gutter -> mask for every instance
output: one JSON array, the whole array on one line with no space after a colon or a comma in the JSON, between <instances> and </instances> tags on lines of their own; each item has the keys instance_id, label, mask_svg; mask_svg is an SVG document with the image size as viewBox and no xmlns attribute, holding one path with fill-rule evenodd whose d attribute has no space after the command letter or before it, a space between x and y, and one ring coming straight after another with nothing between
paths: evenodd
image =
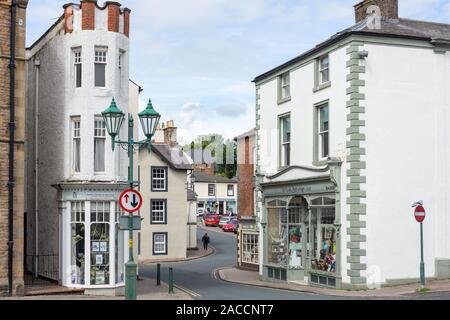
<instances>
[{"instance_id":1,"label":"gutter","mask_svg":"<svg viewBox=\"0 0 450 320\"><path fill-rule=\"evenodd\" d=\"M9 296L13 296L13 258L14 236L13 231L14 226L13 222L14 216L14 170L15 126L15 66L16 27L17 5L17 0L12 0L11 5L10 34L10 56L9 71L10 90L9 95L10 101L9 144L9 178L7 186L8 188L8 280Z\"/></svg>"}]
</instances>

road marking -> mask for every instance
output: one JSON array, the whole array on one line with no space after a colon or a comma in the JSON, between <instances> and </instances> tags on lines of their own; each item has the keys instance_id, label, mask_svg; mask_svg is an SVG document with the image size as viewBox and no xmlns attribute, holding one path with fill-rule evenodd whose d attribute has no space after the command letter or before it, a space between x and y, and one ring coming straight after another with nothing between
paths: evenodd
<instances>
[{"instance_id":1,"label":"road marking","mask_svg":"<svg viewBox=\"0 0 450 320\"><path fill-rule=\"evenodd\" d=\"M201 295L191 290L179 285L175 284L174 283L174 287L182 291L183 291L188 294L195 298L197 298L201 297Z\"/></svg>"}]
</instances>

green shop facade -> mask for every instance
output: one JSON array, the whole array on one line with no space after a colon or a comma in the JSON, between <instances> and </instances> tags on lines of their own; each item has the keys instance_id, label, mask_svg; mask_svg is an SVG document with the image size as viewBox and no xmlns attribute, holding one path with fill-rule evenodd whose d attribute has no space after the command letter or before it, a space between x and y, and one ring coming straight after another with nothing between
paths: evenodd
<instances>
[{"instance_id":1,"label":"green shop facade","mask_svg":"<svg viewBox=\"0 0 450 320\"><path fill-rule=\"evenodd\" d=\"M267 177L259 182L259 189L262 193L262 199L263 207L261 220L262 238L263 243L262 272L263 279L269 281L291 282L308 285L313 285L337 288L341 288L341 225L340 206L341 200L340 189L341 161L337 159L330 159L325 167L315 168L296 166L292 166L281 171L275 175ZM291 180L287 179L293 170L304 173L305 178Z\"/></svg>"}]
</instances>

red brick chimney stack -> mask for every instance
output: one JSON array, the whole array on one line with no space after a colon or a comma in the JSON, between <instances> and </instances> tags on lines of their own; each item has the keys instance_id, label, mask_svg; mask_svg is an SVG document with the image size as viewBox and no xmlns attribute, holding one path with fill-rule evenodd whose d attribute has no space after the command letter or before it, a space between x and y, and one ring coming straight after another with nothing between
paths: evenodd
<instances>
[{"instance_id":1,"label":"red brick chimney stack","mask_svg":"<svg viewBox=\"0 0 450 320\"><path fill-rule=\"evenodd\" d=\"M107 6L108 14L108 31L115 32L119 32L119 26L120 8L121 4L117 2L111 2L109 1L105 3L106 8Z\"/></svg>"},{"instance_id":2,"label":"red brick chimney stack","mask_svg":"<svg viewBox=\"0 0 450 320\"><path fill-rule=\"evenodd\" d=\"M82 30L95 30L95 16L96 0L81 0L82 18Z\"/></svg>"},{"instance_id":3,"label":"red brick chimney stack","mask_svg":"<svg viewBox=\"0 0 450 320\"><path fill-rule=\"evenodd\" d=\"M129 37L130 29L130 16L131 10L127 8L126 8L122 11L124 11L123 16L124 14L124 34L128 37Z\"/></svg>"},{"instance_id":4,"label":"red brick chimney stack","mask_svg":"<svg viewBox=\"0 0 450 320\"><path fill-rule=\"evenodd\" d=\"M381 11L382 18L389 19L399 19L398 10L399 12L398 5L398 0L366 0L359 3L354 6L355 10L355 19L356 23L366 19L368 15L367 10L371 5L375 5L379 7Z\"/></svg>"}]
</instances>

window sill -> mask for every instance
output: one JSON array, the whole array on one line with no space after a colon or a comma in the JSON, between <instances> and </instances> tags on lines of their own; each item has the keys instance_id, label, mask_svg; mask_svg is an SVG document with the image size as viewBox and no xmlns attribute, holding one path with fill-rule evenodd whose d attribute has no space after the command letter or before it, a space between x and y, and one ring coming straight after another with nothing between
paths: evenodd
<instances>
[{"instance_id":1,"label":"window sill","mask_svg":"<svg viewBox=\"0 0 450 320\"><path fill-rule=\"evenodd\" d=\"M317 161L313 161L313 166L323 166L327 165L327 160L315 160Z\"/></svg>"},{"instance_id":2,"label":"window sill","mask_svg":"<svg viewBox=\"0 0 450 320\"><path fill-rule=\"evenodd\" d=\"M317 85L313 88L313 92L315 93L321 90L325 89L329 87L331 87L331 81L328 81L328 82L318 85Z\"/></svg>"},{"instance_id":3,"label":"window sill","mask_svg":"<svg viewBox=\"0 0 450 320\"><path fill-rule=\"evenodd\" d=\"M279 99L278 99L277 103L278 105L291 101L291 97L285 97L287 98Z\"/></svg>"},{"instance_id":4,"label":"window sill","mask_svg":"<svg viewBox=\"0 0 450 320\"><path fill-rule=\"evenodd\" d=\"M167 222L150 222L151 225L167 225Z\"/></svg>"}]
</instances>

